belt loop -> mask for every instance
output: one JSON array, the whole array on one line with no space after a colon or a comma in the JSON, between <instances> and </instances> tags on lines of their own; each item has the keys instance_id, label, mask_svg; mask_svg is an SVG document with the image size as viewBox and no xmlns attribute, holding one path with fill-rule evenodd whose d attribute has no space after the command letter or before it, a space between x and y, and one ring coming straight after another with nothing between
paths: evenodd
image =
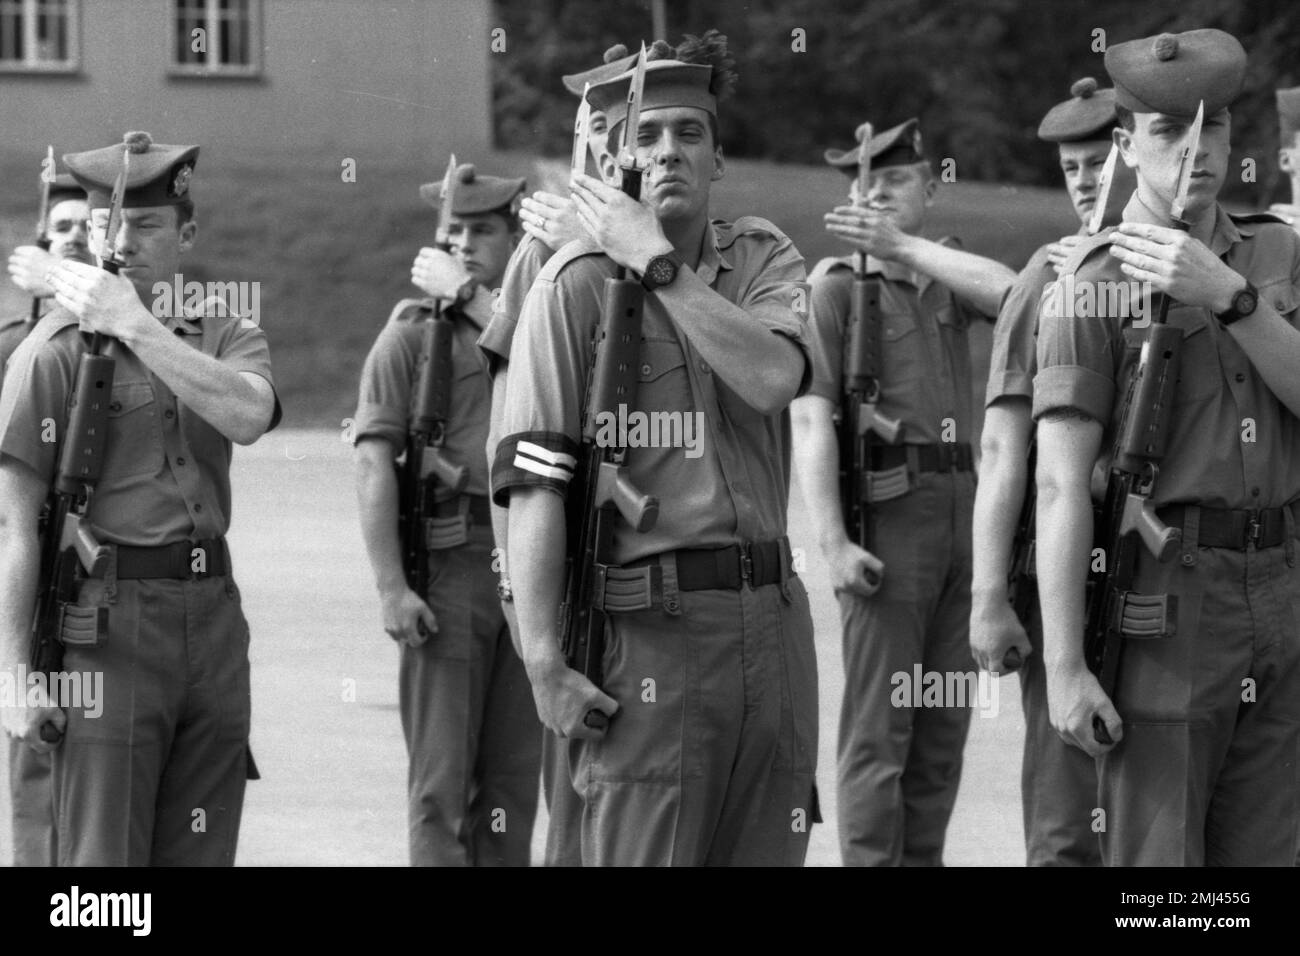
<instances>
[{"instance_id":1,"label":"belt loop","mask_svg":"<svg viewBox=\"0 0 1300 956\"><path fill-rule=\"evenodd\" d=\"M786 604L788 605L793 601L789 586L789 580L792 575L792 556L788 536L782 536L778 541L779 584L781 593Z\"/></svg>"},{"instance_id":2,"label":"belt loop","mask_svg":"<svg viewBox=\"0 0 1300 956\"><path fill-rule=\"evenodd\" d=\"M661 571L662 603L663 610L670 615L677 616L681 615L678 581L678 572L675 552L663 552L659 557Z\"/></svg>"},{"instance_id":3,"label":"belt loop","mask_svg":"<svg viewBox=\"0 0 1300 956\"><path fill-rule=\"evenodd\" d=\"M104 601L110 605L115 604L117 597L117 581L118 547L115 543L107 545L108 553L103 579L104 584L103 595Z\"/></svg>"},{"instance_id":4,"label":"belt loop","mask_svg":"<svg viewBox=\"0 0 1300 956\"><path fill-rule=\"evenodd\" d=\"M905 448L905 457L907 466L909 491L915 489L919 486L919 476L921 472L919 457L919 452L920 446L913 444L908 444L904 446Z\"/></svg>"},{"instance_id":5,"label":"belt loop","mask_svg":"<svg viewBox=\"0 0 1300 956\"><path fill-rule=\"evenodd\" d=\"M1182 566L1189 567L1196 565L1198 558L1198 551L1200 507L1195 505L1186 505L1183 509L1183 519L1181 559Z\"/></svg>"},{"instance_id":6,"label":"belt loop","mask_svg":"<svg viewBox=\"0 0 1300 956\"><path fill-rule=\"evenodd\" d=\"M1284 522L1285 540L1285 554L1287 566L1292 568L1296 567L1296 547L1295 543L1296 527L1295 515L1293 509L1294 505L1287 505L1282 508Z\"/></svg>"}]
</instances>

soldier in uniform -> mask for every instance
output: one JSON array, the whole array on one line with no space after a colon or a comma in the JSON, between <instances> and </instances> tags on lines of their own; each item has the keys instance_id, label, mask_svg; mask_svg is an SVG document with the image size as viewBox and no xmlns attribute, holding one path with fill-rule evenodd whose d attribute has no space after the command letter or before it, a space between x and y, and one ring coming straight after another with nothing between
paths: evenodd
<instances>
[{"instance_id":1,"label":"soldier in uniform","mask_svg":"<svg viewBox=\"0 0 1300 956\"><path fill-rule=\"evenodd\" d=\"M1275 203L1268 210L1300 231L1300 87L1276 90L1280 140L1279 163L1281 171L1287 174L1290 186L1291 203Z\"/></svg>"},{"instance_id":2,"label":"soldier in uniform","mask_svg":"<svg viewBox=\"0 0 1300 956\"><path fill-rule=\"evenodd\" d=\"M9 773L14 845L13 862L15 866L54 866L57 860L56 825L51 784L51 756L47 753L41 753L16 738L9 737ZM50 186L44 238L51 244L47 250L34 245L18 247L9 257L8 270L13 281L21 289L43 299L53 294L42 278L57 261L65 258L88 263L92 261L86 241L87 222L89 214L85 193L68 173L58 174ZM22 314L0 324L0 384L8 358L34 326L30 321L30 314Z\"/></svg>"},{"instance_id":3,"label":"soldier in uniform","mask_svg":"<svg viewBox=\"0 0 1300 956\"><path fill-rule=\"evenodd\" d=\"M717 101L733 77L722 39L714 34L707 62L658 61L647 64L641 121L631 141L645 172L641 203L592 177L574 176L574 198L590 240L569 244L549 260L526 298L512 347L503 439L493 466L494 497L510 506L508 556L525 663L543 724L568 741L571 783L582 799L581 856L586 865L801 864L806 852L817 737L816 672L806 591L793 573L785 529L788 463L786 406L807 381L802 322L792 308L804 276L802 260L787 237L765 220L709 221L710 186L725 170L717 132ZM623 524L614 532L614 564L607 576L626 600L608 601L603 690L564 665L556 625L565 565L564 502L578 449L579 422L604 281L618 265L631 270L646 285L635 411L689 416L703 428L695 458L680 447L633 447L628 456L631 480L645 493L659 496L660 508L654 529L640 535ZM613 137L626 116L629 73L591 89L592 104L607 112ZM606 730L585 723L592 708L613 716Z\"/></svg>"},{"instance_id":4,"label":"soldier in uniform","mask_svg":"<svg viewBox=\"0 0 1300 956\"><path fill-rule=\"evenodd\" d=\"M87 515L93 532L112 551L104 575L82 581L72 620L96 619L96 607L108 610L106 630L64 624L64 670L70 674L102 674L102 714L46 706L5 712L6 729L40 751L52 750L59 865L233 865L249 759L249 635L224 538L229 523L231 443L250 444L279 419L265 335L253 322L180 315L159 320L151 308L155 283L171 281L198 234L189 187L199 147L154 144L147 133L126 136L131 162L120 231L105 237L112 186L123 166L123 144L65 156L64 162L87 192L96 241L115 244L121 275L65 259L47 277L59 307L45 316L12 357L0 405L0 591L9 596L0 613L0 663L12 668L27 657L39 550L34 519L50 487L61 445L43 440L44 422L66 423L70 391L89 331L103 333L115 365L102 474ZM42 741L38 730L49 721L64 733L58 745Z\"/></svg>"},{"instance_id":5,"label":"soldier in uniform","mask_svg":"<svg viewBox=\"0 0 1300 956\"><path fill-rule=\"evenodd\" d=\"M490 315L492 296L519 235L514 203L525 181L477 174L472 165L460 166L449 239L463 283L451 286L446 313L454 324L451 396L444 453L451 462L467 467L470 477L464 493L437 501L433 522L440 522L438 534L429 538L431 575L427 595L412 592L402 569L398 532L398 486L393 464L404 450L413 407L425 323L431 319L436 299L410 299L399 302L368 355L362 374L355 429L358 487L363 533L381 599L384 628L401 646L399 687L402 724L409 756L409 844L411 865L528 865L536 807L541 735L526 678L496 596L485 456L492 383L475 343ZM421 187L421 198L436 208L441 205L438 182Z\"/></svg>"},{"instance_id":6,"label":"soldier in uniform","mask_svg":"<svg viewBox=\"0 0 1300 956\"><path fill-rule=\"evenodd\" d=\"M917 120L909 120L848 151L828 150L826 161L852 175L857 174L860 147L870 150L871 181L864 205L841 205L825 217L828 232L868 254L867 273L881 277L882 345L881 414L902 421L905 444L875 446L872 471L906 466L910 489L900 498L870 507L874 554L848 539L838 487L839 454L833 418L842 396L843 345L853 283L849 260L825 259L812 271L810 338L813 378L808 394L794 402L795 458L815 534L825 554L841 609L846 683L841 712L838 757L838 821L844 865L940 865L946 827L956 795L970 711L966 705L916 709L892 706L893 674L913 675L914 664L932 672L969 674L970 536L974 481L970 436L973 419L968 327L976 317L993 316L1015 273L998 263L919 236L938 184L921 146ZM868 570L881 576L869 584Z\"/></svg>"},{"instance_id":7,"label":"soldier in uniform","mask_svg":"<svg viewBox=\"0 0 1300 956\"><path fill-rule=\"evenodd\" d=\"M1071 98L1052 107L1039 126L1038 137L1056 144L1068 194L1082 225L1078 233L1036 250L1002 303L994 332L982 435L981 475L974 506L971 649L977 665L996 674L1003 671L1005 656L1014 648L1023 659L1020 675L1025 731L1021 786L1028 865L1100 865L1099 843L1092 827L1096 795L1096 770L1091 757L1058 739L1048 720L1040 615L1036 595L1029 595L1029 618L1022 625L1008 601L1008 572L1017 522L1030 480L1028 454L1033 428L1030 416L1035 358L1038 305L1045 288L1056 279L1056 267L1082 238L1098 197L1099 176L1111 149L1110 135L1115 125L1114 90L1100 89L1091 77L1079 80L1071 87ZM1019 584L1032 589L1031 580Z\"/></svg>"},{"instance_id":8,"label":"soldier in uniform","mask_svg":"<svg viewBox=\"0 0 1300 956\"><path fill-rule=\"evenodd\" d=\"M89 263L93 261L87 246L86 233L89 213L84 192L69 173L61 173L56 176L50 187L46 229L43 237L51 244L47 250L35 245L17 247L8 259L8 271L14 284L36 298L46 299L53 295L43 277L59 259L69 259ZM0 321L0 381L6 362L33 326L28 313Z\"/></svg>"},{"instance_id":9,"label":"soldier in uniform","mask_svg":"<svg viewBox=\"0 0 1300 956\"><path fill-rule=\"evenodd\" d=\"M1115 700L1109 700L1083 660L1084 591L1092 534L1089 482L1097 454L1113 442L1128 380L1147 334L1124 309L1100 308L1095 316L1042 308L1032 412L1038 423L1038 566L1051 723L1066 740L1099 758L1102 858L1107 865L1293 865L1297 843L1296 755L1300 737L1300 585L1295 535L1300 483L1300 340L1300 236L1268 216L1230 216L1215 200L1229 170L1230 104L1243 86L1247 56L1236 39L1218 30L1195 30L1112 45L1104 61L1115 87L1119 124L1114 138L1138 182L1119 226L1081 245L1076 267L1062 271L1079 283L1142 283L1171 297L1168 323L1184 332L1167 442L1150 502L1163 523L1182 532L1179 556L1163 564L1138 545L1135 575L1124 605L1164 609L1162 634L1124 642ZM1189 232L1171 226L1171 210L1191 124L1200 103L1205 113L1184 215ZM1112 744L1099 743L1093 717L1101 718Z\"/></svg>"}]
</instances>

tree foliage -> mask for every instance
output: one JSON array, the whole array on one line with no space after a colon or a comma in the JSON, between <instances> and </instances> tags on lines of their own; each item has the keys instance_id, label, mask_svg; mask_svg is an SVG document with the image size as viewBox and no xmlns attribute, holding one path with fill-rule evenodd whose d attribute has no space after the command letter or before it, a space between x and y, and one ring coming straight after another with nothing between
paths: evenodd
<instances>
[{"instance_id":1,"label":"tree foliage","mask_svg":"<svg viewBox=\"0 0 1300 956\"><path fill-rule=\"evenodd\" d=\"M1054 151L1035 137L1038 121L1079 76L1092 75L1108 86L1097 32L1110 44L1167 31L1217 26L1239 37L1251 58L1246 88L1233 109L1234 172L1247 157L1257 164L1258 185L1244 185L1230 175L1229 194L1245 201L1263 202L1276 183L1277 129L1273 90L1300 83L1300 5L1288 0L1153 0L1139 4L1123 0L664 0L669 40L716 26L729 36L741 82L723 117L723 138L728 154L816 164L827 146L851 146L853 129L866 119L882 128L919 115L930 154L954 159L960 178L1051 185L1059 182ZM594 66L609 45L653 39L648 0L496 0L494 16L512 40L506 52L492 55L496 145L561 155L569 149L574 103L558 77Z\"/></svg>"}]
</instances>

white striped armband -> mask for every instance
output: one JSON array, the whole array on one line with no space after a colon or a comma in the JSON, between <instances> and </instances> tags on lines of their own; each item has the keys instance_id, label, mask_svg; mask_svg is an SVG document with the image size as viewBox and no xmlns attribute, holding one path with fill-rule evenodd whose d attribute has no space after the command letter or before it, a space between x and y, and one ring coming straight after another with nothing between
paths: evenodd
<instances>
[{"instance_id":1,"label":"white striped armband","mask_svg":"<svg viewBox=\"0 0 1300 956\"><path fill-rule=\"evenodd\" d=\"M521 486L540 486L550 488L563 498L576 469L578 444L566 435L550 432L524 432L509 436L500 442L492 469L492 491L494 503L502 507L508 507L511 489Z\"/></svg>"}]
</instances>

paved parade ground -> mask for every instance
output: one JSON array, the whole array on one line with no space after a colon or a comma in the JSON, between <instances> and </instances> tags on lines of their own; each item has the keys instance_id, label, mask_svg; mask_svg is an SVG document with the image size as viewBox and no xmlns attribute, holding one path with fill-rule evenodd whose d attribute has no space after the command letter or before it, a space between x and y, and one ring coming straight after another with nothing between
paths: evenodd
<instances>
[{"instance_id":1,"label":"paved parade ground","mask_svg":"<svg viewBox=\"0 0 1300 956\"><path fill-rule=\"evenodd\" d=\"M275 431L250 448L236 448L233 470L234 520L230 538L235 573L252 630L253 706L252 746L263 779L249 784L237 860L240 865L402 865L406 863L405 789L406 759L397 713L397 649L380 628L378 602L360 537L350 448L340 431ZM944 858L948 865L1023 865L1024 853L1018 780L1023 733L1017 680L1007 677L998 687L996 717L973 716L964 772ZM835 823L835 736L843 684L837 609L796 492L790 519L792 544L803 551L816 628L821 698L821 730L818 781L826 824L813 828L808 865L839 865ZM7 786L0 795L0 862L12 857ZM540 860L545 819L534 830L534 860Z\"/></svg>"}]
</instances>

